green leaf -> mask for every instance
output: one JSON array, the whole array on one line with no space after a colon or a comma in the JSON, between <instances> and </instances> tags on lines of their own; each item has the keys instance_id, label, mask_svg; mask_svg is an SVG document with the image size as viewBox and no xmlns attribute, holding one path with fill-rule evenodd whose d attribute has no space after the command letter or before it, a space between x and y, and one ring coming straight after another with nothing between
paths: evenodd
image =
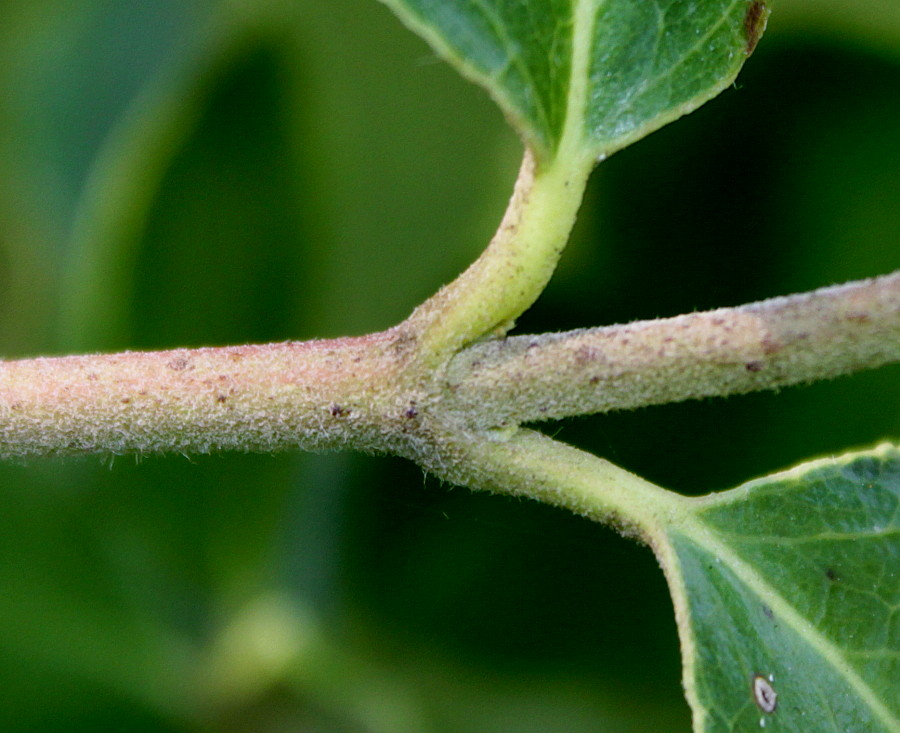
<instances>
[{"instance_id":1,"label":"green leaf","mask_svg":"<svg viewBox=\"0 0 900 733\"><path fill-rule=\"evenodd\" d=\"M793 470L759 479L729 492L693 500L692 518L669 532L661 554L672 588L682 639L687 693L698 732L769 730L798 732L863 731L874 733L900 730L900 519L900 449L886 445L872 451L808 463Z\"/></svg>"},{"instance_id":2,"label":"green leaf","mask_svg":"<svg viewBox=\"0 0 900 733\"><path fill-rule=\"evenodd\" d=\"M702 104L730 84L764 29L768 12L764 0L468 0L382 0L439 53L491 93L541 160L553 157L566 137L576 150L595 156L606 156Z\"/></svg>"}]
</instances>

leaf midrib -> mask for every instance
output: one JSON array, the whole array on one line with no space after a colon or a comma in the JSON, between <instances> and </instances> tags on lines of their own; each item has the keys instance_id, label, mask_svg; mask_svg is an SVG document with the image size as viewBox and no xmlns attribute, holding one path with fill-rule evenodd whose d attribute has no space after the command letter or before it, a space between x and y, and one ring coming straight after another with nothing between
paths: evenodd
<instances>
[{"instance_id":1,"label":"leaf midrib","mask_svg":"<svg viewBox=\"0 0 900 733\"><path fill-rule=\"evenodd\" d=\"M571 34L570 68L565 117L556 152L557 156L567 160L574 160L585 156L586 150L592 150L592 146L585 144L587 140L585 123L594 25L598 10L608 0L573 0L571 19L572 35Z\"/></svg>"}]
</instances>

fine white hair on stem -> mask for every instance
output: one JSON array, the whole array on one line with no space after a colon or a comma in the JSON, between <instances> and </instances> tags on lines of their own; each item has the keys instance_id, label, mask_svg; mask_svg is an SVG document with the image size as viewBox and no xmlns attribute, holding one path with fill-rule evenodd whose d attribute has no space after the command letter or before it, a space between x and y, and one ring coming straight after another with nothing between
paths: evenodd
<instances>
[{"instance_id":1,"label":"fine white hair on stem","mask_svg":"<svg viewBox=\"0 0 900 733\"><path fill-rule=\"evenodd\" d=\"M781 387L833 377L900 361L900 271L893 274L741 306L635 323L536 336L518 336L476 344L455 356L447 371L449 401L462 414L489 415L490 424L511 424L626 409L709 396L720 396Z\"/></svg>"}]
</instances>

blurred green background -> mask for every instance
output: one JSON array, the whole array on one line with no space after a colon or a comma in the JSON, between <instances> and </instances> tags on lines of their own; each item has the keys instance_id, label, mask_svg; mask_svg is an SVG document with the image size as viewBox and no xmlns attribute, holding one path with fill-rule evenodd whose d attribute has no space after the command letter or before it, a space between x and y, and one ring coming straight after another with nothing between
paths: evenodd
<instances>
[{"instance_id":1,"label":"blurred green background","mask_svg":"<svg viewBox=\"0 0 900 733\"><path fill-rule=\"evenodd\" d=\"M511 733L688 731L689 713L681 695L677 635L663 578L649 552L605 529L551 508L438 484L404 461L376 457L290 454L36 460L0 465L0 731ZM468 264L486 242L505 207L521 148L483 92L461 80L374 0L217 1L213 0L5 0L0 8L0 352L4 357L337 336L387 328ZM520 332L598 325L735 304L900 268L900 6L895 0L780 0L766 37L734 88L691 116L611 158L593 177L573 242L550 289L520 323ZM900 371L893 367L825 384L577 420L546 428L670 488L693 494L722 489L806 458L900 436Z\"/></svg>"}]
</instances>

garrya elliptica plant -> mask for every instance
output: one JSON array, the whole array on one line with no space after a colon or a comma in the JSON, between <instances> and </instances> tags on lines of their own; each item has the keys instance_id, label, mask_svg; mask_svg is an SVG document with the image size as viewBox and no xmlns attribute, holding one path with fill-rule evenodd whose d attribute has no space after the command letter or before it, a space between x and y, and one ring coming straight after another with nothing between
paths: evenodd
<instances>
[{"instance_id":1,"label":"garrya elliptica plant","mask_svg":"<svg viewBox=\"0 0 900 733\"><path fill-rule=\"evenodd\" d=\"M900 451L891 445L813 463L702 498L684 498L522 425L565 417L788 386L900 361L900 273L738 307L656 321L533 336L506 335L546 286L572 229L589 174L599 161L692 110L730 85L759 40L770 10L759 0L606 0L385 0L399 17L460 71L489 91L524 140L525 155L508 209L488 248L472 266L393 329L367 336L324 341L11 361L0 364L0 455L6 458L51 455L348 448L403 456L450 483L552 503L616 528L652 547L670 585L681 639L685 690L697 731L895 731L900 729L900 531Z\"/></svg>"}]
</instances>

